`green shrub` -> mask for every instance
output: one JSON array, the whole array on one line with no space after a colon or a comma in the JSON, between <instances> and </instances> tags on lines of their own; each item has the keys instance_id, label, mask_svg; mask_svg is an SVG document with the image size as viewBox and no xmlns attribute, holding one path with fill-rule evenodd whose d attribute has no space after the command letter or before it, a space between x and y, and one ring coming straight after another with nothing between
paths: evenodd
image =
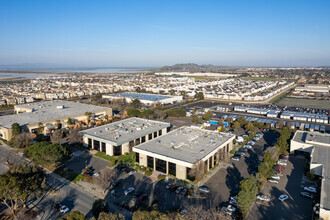
<instances>
[{"instance_id":1,"label":"green shrub","mask_svg":"<svg viewBox=\"0 0 330 220\"><path fill-rule=\"evenodd\" d=\"M152 175L152 171L148 170L147 169L144 173L146 174L144 175L151 176Z\"/></svg>"},{"instance_id":2,"label":"green shrub","mask_svg":"<svg viewBox=\"0 0 330 220\"><path fill-rule=\"evenodd\" d=\"M157 178L159 179L157 180L165 180L166 176L161 174L160 175L159 174Z\"/></svg>"},{"instance_id":3,"label":"green shrub","mask_svg":"<svg viewBox=\"0 0 330 220\"><path fill-rule=\"evenodd\" d=\"M173 109L171 110L167 110L166 112L169 117L186 117L186 110L184 109Z\"/></svg>"}]
</instances>

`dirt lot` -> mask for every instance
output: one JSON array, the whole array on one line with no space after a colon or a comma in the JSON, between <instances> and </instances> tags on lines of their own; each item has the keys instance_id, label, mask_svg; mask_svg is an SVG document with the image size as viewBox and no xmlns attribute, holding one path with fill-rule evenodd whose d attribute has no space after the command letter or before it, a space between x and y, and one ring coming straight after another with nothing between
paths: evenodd
<instances>
[{"instance_id":1,"label":"dirt lot","mask_svg":"<svg viewBox=\"0 0 330 220\"><path fill-rule=\"evenodd\" d=\"M302 107L309 108L328 109L330 109L330 102L327 100L322 100L308 99L290 98L284 98L278 103L279 105L292 106Z\"/></svg>"}]
</instances>

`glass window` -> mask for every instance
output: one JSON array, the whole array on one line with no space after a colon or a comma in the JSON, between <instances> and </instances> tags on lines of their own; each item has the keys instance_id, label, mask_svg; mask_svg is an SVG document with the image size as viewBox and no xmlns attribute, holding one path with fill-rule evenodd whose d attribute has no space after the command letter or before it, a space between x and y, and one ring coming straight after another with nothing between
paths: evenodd
<instances>
[{"instance_id":1,"label":"glass window","mask_svg":"<svg viewBox=\"0 0 330 220\"><path fill-rule=\"evenodd\" d=\"M141 139L141 143L143 143L147 140L146 139L144 135Z\"/></svg>"},{"instance_id":2,"label":"glass window","mask_svg":"<svg viewBox=\"0 0 330 220\"><path fill-rule=\"evenodd\" d=\"M162 134L162 130L159 130L159 136L163 135Z\"/></svg>"},{"instance_id":3,"label":"glass window","mask_svg":"<svg viewBox=\"0 0 330 220\"><path fill-rule=\"evenodd\" d=\"M106 154L106 143L102 142L102 152L105 152Z\"/></svg>"},{"instance_id":4,"label":"glass window","mask_svg":"<svg viewBox=\"0 0 330 220\"><path fill-rule=\"evenodd\" d=\"M156 170L163 173L166 173L167 169L166 165L166 161L160 159L156 159Z\"/></svg>"},{"instance_id":5,"label":"glass window","mask_svg":"<svg viewBox=\"0 0 330 220\"><path fill-rule=\"evenodd\" d=\"M158 137L157 136L157 132L154 132L154 138Z\"/></svg>"},{"instance_id":6,"label":"glass window","mask_svg":"<svg viewBox=\"0 0 330 220\"><path fill-rule=\"evenodd\" d=\"M174 163L169 162L169 174L176 176L176 164Z\"/></svg>"},{"instance_id":7,"label":"glass window","mask_svg":"<svg viewBox=\"0 0 330 220\"><path fill-rule=\"evenodd\" d=\"M149 134L148 137L149 140L153 139L152 138L152 134Z\"/></svg>"},{"instance_id":8,"label":"glass window","mask_svg":"<svg viewBox=\"0 0 330 220\"><path fill-rule=\"evenodd\" d=\"M139 153L135 153L136 158L136 162L139 163L140 162L139 159Z\"/></svg>"},{"instance_id":9,"label":"glass window","mask_svg":"<svg viewBox=\"0 0 330 220\"><path fill-rule=\"evenodd\" d=\"M154 158L149 156L147 156L147 167L154 169Z\"/></svg>"},{"instance_id":10,"label":"glass window","mask_svg":"<svg viewBox=\"0 0 330 220\"><path fill-rule=\"evenodd\" d=\"M122 146L120 145L118 146L114 146L114 151L113 149L114 153L114 156L118 156L122 155Z\"/></svg>"},{"instance_id":11,"label":"glass window","mask_svg":"<svg viewBox=\"0 0 330 220\"><path fill-rule=\"evenodd\" d=\"M100 151L100 142L96 140L94 140L94 149L98 151Z\"/></svg>"},{"instance_id":12,"label":"glass window","mask_svg":"<svg viewBox=\"0 0 330 220\"><path fill-rule=\"evenodd\" d=\"M92 148L92 139L88 138L88 147L91 148Z\"/></svg>"}]
</instances>

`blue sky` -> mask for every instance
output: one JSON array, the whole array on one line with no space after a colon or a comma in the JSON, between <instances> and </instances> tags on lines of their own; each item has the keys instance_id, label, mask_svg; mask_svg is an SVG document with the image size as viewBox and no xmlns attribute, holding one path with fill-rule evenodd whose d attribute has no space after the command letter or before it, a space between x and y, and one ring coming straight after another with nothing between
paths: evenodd
<instances>
[{"instance_id":1,"label":"blue sky","mask_svg":"<svg viewBox=\"0 0 330 220\"><path fill-rule=\"evenodd\" d=\"M106 1L98 0L94 1L52 0L0 0L0 65L29 64L45 64L51 66L70 66L74 67L89 66L144 67L169 65L189 62L201 64L254 66L289 66L330 65L330 1L326 0L309 1L297 0L272 1L262 0L245 0L183 1L158 0Z\"/></svg>"}]
</instances>

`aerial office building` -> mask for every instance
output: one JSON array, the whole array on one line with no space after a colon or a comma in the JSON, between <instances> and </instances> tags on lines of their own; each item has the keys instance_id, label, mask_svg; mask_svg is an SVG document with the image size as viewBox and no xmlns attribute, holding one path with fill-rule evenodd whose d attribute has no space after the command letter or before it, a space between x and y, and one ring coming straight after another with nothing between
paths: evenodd
<instances>
[{"instance_id":1,"label":"aerial office building","mask_svg":"<svg viewBox=\"0 0 330 220\"><path fill-rule=\"evenodd\" d=\"M83 136L83 142L85 146L94 149L98 151L102 151L111 156L118 156L127 153L132 152L132 148L138 145L149 141L155 138L163 135L167 133L170 127L169 123L162 122L138 118L129 118L124 120L119 121L101 126L85 130L80 132Z\"/></svg>"},{"instance_id":2,"label":"aerial office building","mask_svg":"<svg viewBox=\"0 0 330 220\"><path fill-rule=\"evenodd\" d=\"M112 116L112 110L111 108L68 101L57 100L55 101L49 101L33 103L29 104L17 105L13 108L17 114L2 116L0 118L0 137L5 139L9 141L12 137L12 131L11 127L13 123L17 123L21 126L24 131L34 133L39 127L39 122L45 127L53 127L57 122L61 123L62 127L66 127L68 118L70 118L74 121L80 121L86 119L87 117L85 113L88 112L92 113L96 116L103 115L108 115Z\"/></svg>"},{"instance_id":3,"label":"aerial office building","mask_svg":"<svg viewBox=\"0 0 330 220\"><path fill-rule=\"evenodd\" d=\"M176 103L182 101L182 96L158 95L160 94L139 93L125 92L127 93L120 93L104 95L101 97L106 98L112 100L116 100L120 99L121 100L125 98L127 102L131 102L132 100L136 99L140 100L142 104L149 105L154 105L158 103L163 104L171 104Z\"/></svg>"},{"instance_id":4,"label":"aerial office building","mask_svg":"<svg viewBox=\"0 0 330 220\"><path fill-rule=\"evenodd\" d=\"M226 156L232 148L233 142L235 135L214 131L204 130L200 128L190 127L181 127L167 134L133 148L133 151L136 152L136 158L138 163L143 166L152 168L155 170L163 173L172 175L179 179L189 179L189 172L196 163L203 161L205 172L217 165L217 162L225 158Z\"/></svg>"}]
</instances>

